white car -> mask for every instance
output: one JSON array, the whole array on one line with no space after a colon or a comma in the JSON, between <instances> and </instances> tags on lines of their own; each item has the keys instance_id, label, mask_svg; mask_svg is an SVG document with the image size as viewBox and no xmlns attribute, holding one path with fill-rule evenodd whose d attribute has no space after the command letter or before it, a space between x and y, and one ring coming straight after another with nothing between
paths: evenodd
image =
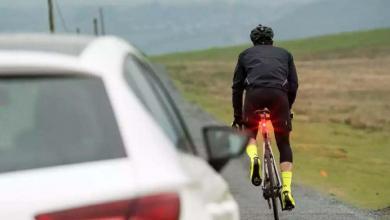
<instances>
[{"instance_id":1,"label":"white car","mask_svg":"<svg viewBox=\"0 0 390 220\"><path fill-rule=\"evenodd\" d=\"M0 219L25 220L29 219L46 220L70 220L81 219L118 220L131 219L154 220L235 220L239 218L238 206L229 191L227 184L213 168L219 169L232 157L242 152L247 138L222 127L207 127L204 131L209 157L208 163L199 157L177 109L145 57L128 43L115 37L104 37L98 38L75 36L16 34L0 36Z\"/></svg>"}]
</instances>

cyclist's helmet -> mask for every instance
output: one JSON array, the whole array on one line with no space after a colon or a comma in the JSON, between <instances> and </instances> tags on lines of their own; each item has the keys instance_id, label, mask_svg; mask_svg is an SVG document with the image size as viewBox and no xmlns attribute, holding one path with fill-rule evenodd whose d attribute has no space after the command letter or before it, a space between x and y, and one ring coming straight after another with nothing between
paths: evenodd
<instances>
[{"instance_id":1,"label":"cyclist's helmet","mask_svg":"<svg viewBox=\"0 0 390 220\"><path fill-rule=\"evenodd\" d=\"M259 24L258 26L251 31L250 36L251 40L253 43L254 44L264 44L270 42L272 42L273 36L274 38L274 33L272 29L272 28Z\"/></svg>"}]
</instances>

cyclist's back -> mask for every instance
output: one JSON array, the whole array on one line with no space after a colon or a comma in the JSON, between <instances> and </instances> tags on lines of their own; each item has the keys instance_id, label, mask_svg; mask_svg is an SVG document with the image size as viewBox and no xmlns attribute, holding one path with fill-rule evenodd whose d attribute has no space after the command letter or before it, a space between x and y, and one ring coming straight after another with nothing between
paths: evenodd
<instances>
[{"instance_id":1,"label":"cyclist's back","mask_svg":"<svg viewBox=\"0 0 390 220\"><path fill-rule=\"evenodd\" d=\"M292 58L290 54L285 50L281 48L275 47L271 45L257 45L250 48L241 53L240 58L241 65L245 67L246 77L246 87L267 87L274 88L283 89L287 91L287 81L289 70L289 63Z\"/></svg>"}]
</instances>

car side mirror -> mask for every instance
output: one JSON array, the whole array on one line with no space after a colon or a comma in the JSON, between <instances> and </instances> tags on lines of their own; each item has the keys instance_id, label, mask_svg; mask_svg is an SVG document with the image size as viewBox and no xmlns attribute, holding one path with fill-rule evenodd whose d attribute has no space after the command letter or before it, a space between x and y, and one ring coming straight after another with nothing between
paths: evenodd
<instances>
[{"instance_id":1,"label":"car side mirror","mask_svg":"<svg viewBox=\"0 0 390 220\"><path fill-rule=\"evenodd\" d=\"M231 158L237 157L241 155L244 151L247 144L249 140L249 136L243 133L241 133L229 127L225 126L208 126L203 128L203 133L205 144L207 150L208 156L208 162L215 170L219 172L227 163Z\"/></svg>"}]
</instances>

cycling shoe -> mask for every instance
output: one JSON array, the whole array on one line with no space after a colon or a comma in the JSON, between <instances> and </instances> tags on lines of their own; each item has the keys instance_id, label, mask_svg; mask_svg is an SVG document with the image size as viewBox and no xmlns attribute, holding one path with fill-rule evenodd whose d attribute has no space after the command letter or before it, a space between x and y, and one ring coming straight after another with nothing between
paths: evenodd
<instances>
[{"instance_id":1,"label":"cycling shoe","mask_svg":"<svg viewBox=\"0 0 390 220\"><path fill-rule=\"evenodd\" d=\"M291 210L295 208L295 201L293 197L292 196L291 192L287 191L283 191L282 194L282 208L283 212L285 210Z\"/></svg>"},{"instance_id":2,"label":"cycling shoe","mask_svg":"<svg viewBox=\"0 0 390 220\"><path fill-rule=\"evenodd\" d=\"M261 185L262 179L261 180L260 169L260 159L257 157L253 157L255 158L251 159L250 179L251 181L254 186L258 186Z\"/></svg>"}]
</instances>

